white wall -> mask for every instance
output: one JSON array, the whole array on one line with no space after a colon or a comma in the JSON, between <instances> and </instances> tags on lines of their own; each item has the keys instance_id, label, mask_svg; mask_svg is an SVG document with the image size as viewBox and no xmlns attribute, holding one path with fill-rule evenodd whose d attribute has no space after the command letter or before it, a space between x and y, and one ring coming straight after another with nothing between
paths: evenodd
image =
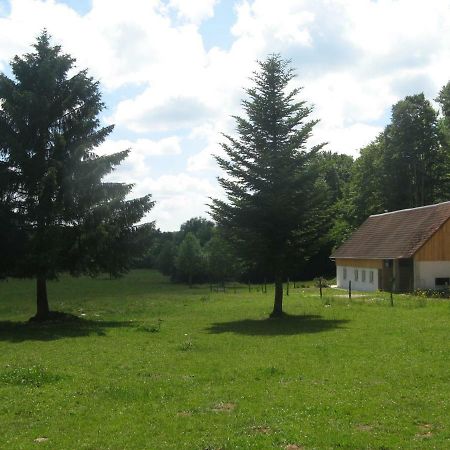
<instances>
[{"instance_id":1,"label":"white wall","mask_svg":"<svg viewBox=\"0 0 450 450\"><path fill-rule=\"evenodd\" d=\"M378 268L367 268L344 266L337 266L337 286L341 288L348 289L349 281L353 282L352 283L352 290L369 291L376 291L378 288ZM355 270L358 270L358 281L355 280ZM370 282L370 272L373 272L373 283ZM365 282L362 281L362 272L365 271ZM344 270L345 268L347 273L346 279L344 279Z\"/></svg>"},{"instance_id":2,"label":"white wall","mask_svg":"<svg viewBox=\"0 0 450 450\"><path fill-rule=\"evenodd\" d=\"M435 278L445 278L450 277L450 261L414 261L414 285L415 289L432 289L436 288L435 283Z\"/></svg>"}]
</instances>

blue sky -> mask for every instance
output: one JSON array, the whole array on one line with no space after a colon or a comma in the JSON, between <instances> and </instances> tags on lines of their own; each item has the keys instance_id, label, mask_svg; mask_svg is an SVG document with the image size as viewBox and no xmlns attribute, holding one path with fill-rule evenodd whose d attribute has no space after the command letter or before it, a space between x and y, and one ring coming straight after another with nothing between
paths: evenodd
<instances>
[{"instance_id":1,"label":"blue sky","mask_svg":"<svg viewBox=\"0 0 450 450\"><path fill-rule=\"evenodd\" d=\"M115 123L115 130L98 150L100 154L131 148L129 159L111 176L114 180L135 183L133 195L153 194L157 204L148 217L164 230L173 230L190 217L206 214L208 197L222 195L216 181L219 171L211 155L220 153L221 132L234 133L234 124L231 115L240 113L240 102L257 61L276 51L290 59L297 72L296 84L304 87L300 96L315 106L314 115L320 120L310 144L327 141L329 150L354 155L377 135L389 119L392 104L407 95L423 92L432 100L450 77L450 9L447 0L277 0L126 0L0 0L0 70L9 75L8 63L14 55L25 53L44 26L64 51L76 57L78 68L88 68L91 75L99 80L107 108L101 118L105 124Z\"/></svg>"}]
</instances>

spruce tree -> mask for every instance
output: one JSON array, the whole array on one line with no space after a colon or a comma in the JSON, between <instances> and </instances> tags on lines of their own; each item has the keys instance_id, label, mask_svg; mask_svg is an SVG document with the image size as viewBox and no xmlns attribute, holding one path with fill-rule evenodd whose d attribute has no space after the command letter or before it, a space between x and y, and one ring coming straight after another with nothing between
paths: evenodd
<instances>
[{"instance_id":1,"label":"spruce tree","mask_svg":"<svg viewBox=\"0 0 450 450\"><path fill-rule=\"evenodd\" d=\"M113 126L101 127L98 115L104 109L98 83L89 77L86 70L74 72L75 59L62 53L60 47L51 45L49 36L45 30L34 43L34 51L21 57L17 56L11 62L13 78L0 74L0 199L2 259L7 258L7 262L0 267L5 275L36 278L37 290L37 320L46 320L50 315L45 281L56 278L62 270L74 274L106 272L117 275L127 270L131 258L141 250L139 243L148 233L151 223L141 227L135 225L153 205L149 196L131 200L125 200L132 187L128 184L107 182L102 179L124 160L129 151L98 157L93 150L112 132Z\"/></svg>"},{"instance_id":2,"label":"spruce tree","mask_svg":"<svg viewBox=\"0 0 450 450\"><path fill-rule=\"evenodd\" d=\"M246 91L248 97L242 104L246 117L235 117L237 128L237 137L225 136L226 142L221 144L227 156L215 158L228 177L219 177L219 182L225 191L228 200L212 199L211 214L228 240L232 243L240 258L250 266L257 266L275 281L275 296L272 316L282 316L283 289L282 284L291 266L308 257L324 223L324 181L319 176L315 156L324 144L313 146L308 152L307 142L317 121L309 118L313 108L297 98L301 88L288 89L295 75L288 62L275 53L261 63L252 80L254 85Z\"/></svg>"}]
</instances>

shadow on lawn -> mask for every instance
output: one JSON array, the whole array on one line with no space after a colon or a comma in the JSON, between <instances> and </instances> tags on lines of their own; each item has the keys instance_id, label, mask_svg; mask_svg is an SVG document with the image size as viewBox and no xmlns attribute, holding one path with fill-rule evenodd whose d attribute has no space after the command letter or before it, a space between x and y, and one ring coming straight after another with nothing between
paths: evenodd
<instances>
[{"instance_id":1,"label":"shadow on lawn","mask_svg":"<svg viewBox=\"0 0 450 450\"><path fill-rule=\"evenodd\" d=\"M205 330L210 333L215 334L228 332L245 335L290 335L306 333L316 333L344 327L350 320L324 319L319 315L303 315L299 316L289 315L285 315L281 318L270 318L258 320L254 319L247 319L235 321L215 323Z\"/></svg>"},{"instance_id":2,"label":"shadow on lawn","mask_svg":"<svg viewBox=\"0 0 450 450\"><path fill-rule=\"evenodd\" d=\"M28 322L22 322L0 321L0 341L7 341L17 343L28 341L49 341L73 337L83 337L92 335L101 336L105 336L107 328L132 327L136 326L135 323L115 321L100 321L77 318L76 320L61 322L36 323Z\"/></svg>"}]
</instances>

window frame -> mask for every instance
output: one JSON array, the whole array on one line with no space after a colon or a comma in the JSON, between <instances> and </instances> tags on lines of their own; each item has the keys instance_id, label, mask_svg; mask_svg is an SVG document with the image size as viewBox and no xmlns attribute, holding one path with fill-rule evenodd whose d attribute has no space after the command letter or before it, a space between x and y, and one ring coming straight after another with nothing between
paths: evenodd
<instances>
[{"instance_id":1,"label":"window frame","mask_svg":"<svg viewBox=\"0 0 450 450\"><path fill-rule=\"evenodd\" d=\"M436 277L435 280L435 287L439 289L446 288L448 288L450 285L450 277ZM438 284L438 280L440 281Z\"/></svg>"}]
</instances>

